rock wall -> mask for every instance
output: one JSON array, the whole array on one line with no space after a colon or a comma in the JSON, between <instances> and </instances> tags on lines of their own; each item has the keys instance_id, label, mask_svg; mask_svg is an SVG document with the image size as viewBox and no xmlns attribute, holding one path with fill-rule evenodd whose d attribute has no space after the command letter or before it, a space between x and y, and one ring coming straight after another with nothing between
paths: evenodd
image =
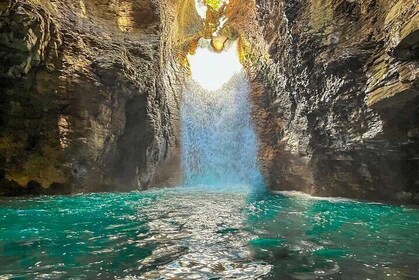
<instances>
[{"instance_id":1,"label":"rock wall","mask_svg":"<svg viewBox=\"0 0 419 280\"><path fill-rule=\"evenodd\" d=\"M168 77L167 70L169 59L164 43L165 26L162 22L165 10L161 2L149 0L97 0L65 1L33 0L15 1L0 1L0 194L64 193L84 191L124 190L147 187L157 179L156 169L164 167L165 162L176 161L176 152L178 145L178 99L179 87L174 76ZM178 169L165 167L165 177L159 181L169 181L178 176Z\"/></svg>"},{"instance_id":2,"label":"rock wall","mask_svg":"<svg viewBox=\"0 0 419 280\"><path fill-rule=\"evenodd\" d=\"M266 63L255 64L254 84L260 85L259 94L255 94L255 118L261 141L261 162L267 183L271 188L279 190L298 190L317 195L349 197L378 200L411 200L419 190L419 31L419 6L417 0L400 0L396 1L376 0L359 1L355 0L257 0L257 19L269 58Z\"/></svg>"},{"instance_id":3,"label":"rock wall","mask_svg":"<svg viewBox=\"0 0 419 280\"><path fill-rule=\"evenodd\" d=\"M164 185L176 185L181 179L179 148L179 104L182 80L187 71L185 58L203 26L195 9L195 0L81 0L63 1L41 0L0 0L0 194L13 195L45 193L65 193L85 191L126 190ZM418 0L256 0L255 2L231 1L236 5L229 16L229 27L240 40L240 57L249 70L253 87L253 113L260 140L260 161L267 185L276 190L298 190L317 195L350 197L377 200L411 201L419 190L419 115L418 48Z\"/></svg>"}]
</instances>

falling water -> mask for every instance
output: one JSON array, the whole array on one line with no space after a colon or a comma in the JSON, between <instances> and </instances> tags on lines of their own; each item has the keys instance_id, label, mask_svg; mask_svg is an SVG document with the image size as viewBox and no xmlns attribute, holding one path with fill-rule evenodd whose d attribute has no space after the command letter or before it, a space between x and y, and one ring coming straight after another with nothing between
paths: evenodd
<instances>
[{"instance_id":1,"label":"falling water","mask_svg":"<svg viewBox=\"0 0 419 280\"><path fill-rule=\"evenodd\" d=\"M239 61L236 44L233 44L229 49L220 54L213 53L203 45L191 60L192 78L187 82L183 96L181 112L182 130L183 164L186 185L193 186L201 185L215 187L227 188L248 186L257 187L262 186L262 179L259 171L257 159L258 148L256 136L252 125L251 110L249 98L250 91L248 78ZM213 87L221 79L226 80L218 90ZM202 76L196 76L197 71Z\"/></svg>"}]
</instances>

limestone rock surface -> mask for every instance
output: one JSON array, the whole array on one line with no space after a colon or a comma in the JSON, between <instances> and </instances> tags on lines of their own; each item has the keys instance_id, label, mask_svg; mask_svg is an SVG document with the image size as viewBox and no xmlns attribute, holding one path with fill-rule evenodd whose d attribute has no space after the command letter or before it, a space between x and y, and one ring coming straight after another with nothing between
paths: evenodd
<instances>
[{"instance_id":1,"label":"limestone rock surface","mask_svg":"<svg viewBox=\"0 0 419 280\"><path fill-rule=\"evenodd\" d=\"M417 0L399 0L395 1L375 0L360 1L354 0L257 0L257 17L270 59L261 65L256 65L256 79L263 88L262 93L256 97L257 108L265 113L255 117L261 140L261 161L268 186L280 190L301 190L315 195L348 197L381 200L400 200L407 201L414 198L419 189L419 141L417 132L419 127L419 57L418 24L419 6Z\"/></svg>"},{"instance_id":2,"label":"limestone rock surface","mask_svg":"<svg viewBox=\"0 0 419 280\"><path fill-rule=\"evenodd\" d=\"M14 195L119 190L175 185L181 181L179 103L185 71L186 57L204 24L195 9L195 0L72 0L64 1L42 0L0 0L0 195ZM260 164L268 187L275 190L298 190L320 196L340 196L372 200L415 201L419 188L419 0L264 0L246 1L231 0L237 4L229 13L225 34L240 41L240 57L248 69L252 82L252 101L254 121L260 144Z\"/></svg>"},{"instance_id":3,"label":"limestone rock surface","mask_svg":"<svg viewBox=\"0 0 419 280\"><path fill-rule=\"evenodd\" d=\"M143 0L91 0L69 1L35 0L13 1L1 1L0 15L0 194L11 194L63 193L87 191L126 190L149 187L157 177L156 168L175 157L178 144L178 126L177 82L165 75L169 59L162 43L164 28L160 21L166 12L164 7L159 1ZM173 167L163 180L171 180L177 176L178 170Z\"/></svg>"}]
</instances>

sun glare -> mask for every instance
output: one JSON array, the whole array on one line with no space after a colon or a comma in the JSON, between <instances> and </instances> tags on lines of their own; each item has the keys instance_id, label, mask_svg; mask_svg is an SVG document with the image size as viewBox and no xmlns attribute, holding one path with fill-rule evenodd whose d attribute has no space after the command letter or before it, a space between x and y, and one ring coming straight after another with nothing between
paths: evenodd
<instances>
[{"instance_id":1,"label":"sun glare","mask_svg":"<svg viewBox=\"0 0 419 280\"><path fill-rule=\"evenodd\" d=\"M219 89L243 68L240 62L236 42L234 42L231 46L220 53L215 52L206 47L199 47L194 55L187 55L191 70L192 79L198 83L207 90L211 91L215 91Z\"/></svg>"},{"instance_id":2,"label":"sun glare","mask_svg":"<svg viewBox=\"0 0 419 280\"><path fill-rule=\"evenodd\" d=\"M195 0L195 6L197 11L201 18L205 19L206 18L207 6L211 6L213 9L218 10L223 3L227 4L231 1L229 0L205 0L207 1L201 0Z\"/></svg>"}]
</instances>

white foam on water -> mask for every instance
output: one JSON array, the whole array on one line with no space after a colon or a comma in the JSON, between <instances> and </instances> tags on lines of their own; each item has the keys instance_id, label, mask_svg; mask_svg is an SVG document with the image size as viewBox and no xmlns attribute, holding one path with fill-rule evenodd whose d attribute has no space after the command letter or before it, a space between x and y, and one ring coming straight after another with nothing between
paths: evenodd
<instances>
[{"instance_id":1,"label":"white foam on water","mask_svg":"<svg viewBox=\"0 0 419 280\"><path fill-rule=\"evenodd\" d=\"M339 202L345 202L360 203L362 202L356 200L347 198L339 197L321 197L315 196L299 191L272 191L272 193L279 194L289 197L293 197L306 200L310 200L327 201L336 203ZM376 202L363 202L361 203L375 204L380 204L382 203Z\"/></svg>"}]
</instances>

